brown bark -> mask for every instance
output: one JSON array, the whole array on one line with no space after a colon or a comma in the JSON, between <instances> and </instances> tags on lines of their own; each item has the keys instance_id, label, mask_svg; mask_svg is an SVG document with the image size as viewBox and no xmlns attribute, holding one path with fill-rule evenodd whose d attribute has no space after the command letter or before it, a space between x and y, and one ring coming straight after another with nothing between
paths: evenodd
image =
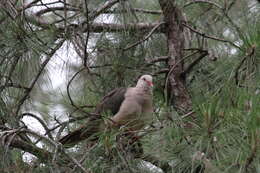
<instances>
[{"instance_id":1,"label":"brown bark","mask_svg":"<svg viewBox=\"0 0 260 173\"><path fill-rule=\"evenodd\" d=\"M182 24L182 15L180 10L175 5L173 0L160 0L159 2L163 12L165 24L165 34L167 38L168 52L168 56L170 57L168 61L168 65L170 70L167 77L166 81L167 93L167 97L169 104L175 108L178 113L188 113L191 109L192 105L191 104L191 99L188 92L185 82L185 76L183 72L184 70L183 54L184 44L184 33Z\"/></svg>"}]
</instances>

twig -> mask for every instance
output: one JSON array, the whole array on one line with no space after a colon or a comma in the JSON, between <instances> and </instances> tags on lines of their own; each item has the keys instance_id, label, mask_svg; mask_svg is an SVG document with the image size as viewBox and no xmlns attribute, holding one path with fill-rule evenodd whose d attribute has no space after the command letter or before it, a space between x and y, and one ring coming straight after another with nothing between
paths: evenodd
<instances>
[{"instance_id":1,"label":"twig","mask_svg":"<svg viewBox=\"0 0 260 173\"><path fill-rule=\"evenodd\" d=\"M66 19L61 15L55 11L52 11L54 15L58 16L59 17L64 21L66 21ZM50 8L47 4L49 3L44 3L41 1L40 1L42 6L44 6L46 8ZM64 10L65 12L66 10L66 6ZM66 30L66 24L65 26L65 32ZM56 3L55 1L54 4ZM66 1L67 0L65 0L65 1ZM64 5L65 7L65 4ZM65 17L66 17L66 16L65 15Z\"/></svg>"},{"instance_id":2,"label":"twig","mask_svg":"<svg viewBox=\"0 0 260 173\"><path fill-rule=\"evenodd\" d=\"M38 116L31 113L24 113L18 117L20 118L18 119L21 119L25 116L29 116L35 118L42 126L45 130L47 135L48 135L49 138L53 140L53 135L52 137L51 133L47 133L50 129L48 127L46 123L40 118Z\"/></svg>"},{"instance_id":3,"label":"twig","mask_svg":"<svg viewBox=\"0 0 260 173\"><path fill-rule=\"evenodd\" d=\"M15 88L28 90L30 88L20 85L21 84L17 84L12 82L10 83L6 83L8 84L2 85L0 86L0 90L2 90L2 88L10 87Z\"/></svg>"},{"instance_id":4,"label":"twig","mask_svg":"<svg viewBox=\"0 0 260 173\"><path fill-rule=\"evenodd\" d=\"M75 164L85 173L91 173L91 172L86 170L76 159L69 154L68 155L62 147L62 153L73 162L75 163L73 164Z\"/></svg>"},{"instance_id":5,"label":"twig","mask_svg":"<svg viewBox=\"0 0 260 173\"><path fill-rule=\"evenodd\" d=\"M209 0L194 0L190 2L189 2L185 4L184 3L184 8L185 8L191 5L198 3L206 3L210 5L212 5L220 9L222 9L222 7L218 4Z\"/></svg>"},{"instance_id":6,"label":"twig","mask_svg":"<svg viewBox=\"0 0 260 173\"><path fill-rule=\"evenodd\" d=\"M168 100L167 95L168 97L167 89L169 78L169 77L173 71L175 67L177 67L179 64L180 63L184 61L184 60L189 58L191 56L197 53L196 51L195 53L193 53L184 57L174 64L168 72L167 76L166 77L165 88L164 93L166 102L167 104Z\"/></svg>"},{"instance_id":7,"label":"twig","mask_svg":"<svg viewBox=\"0 0 260 173\"><path fill-rule=\"evenodd\" d=\"M39 11L36 13L35 12L35 16L39 17L44 14L55 11L64 11L65 7L53 7L49 8L43 9ZM70 7L66 7L66 10L71 11L78 11L81 9Z\"/></svg>"},{"instance_id":8,"label":"twig","mask_svg":"<svg viewBox=\"0 0 260 173\"><path fill-rule=\"evenodd\" d=\"M73 162L85 173L89 173L77 160L65 152L64 148L58 143L50 139L31 131L26 129L20 128L18 129L9 130L4 132L3 131L4 135L1 135L0 138L3 138L3 141L5 141L5 138L12 134L14 135L9 140L6 146L8 146L10 145L14 147L19 148L23 150L33 154L40 157L41 159L46 160L51 157L52 154L49 152L34 146L18 140L13 138L19 133L26 133L42 138L56 148L53 156L53 162L56 158L59 150L63 154Z\"/></svg>"},{"instance_id":9,"label":"twig","mask_svg":"<svg viewBox=\"0 0 260 173\"><path fill-rule=\"evenodd\" d=\"M135 8L131 8L130 11L135 12L150 14L156 15L161 14L162 14L162 11L160 10L151 10L145 9ZM114 13L112 14L119 13L125 13L129 11L125 10L107 10L103 13Z\"/></svg>"},{"instance_id":10,"label":"twig","mask_svg":"<svg viewBox=\"0 0 260 173\"><path fill-rule=\"evenodd\" d=\"M80 160L79 163L82 163L86 158L89 154L89 152L95 148L98 144L99 143L96 143L89 149L88 150L83 156ZM76 167L75 165L72 171L75 172Z\"/></svg>"},{"instance_id":11,"label":"twig","mask_svg":"<svg viewBox=\"0 0 260 173\"><path fill-rule=\"evenodd\" d=\"M84 61L83 65L86 67L88 72L90 71L88 67L88 62L87 64L88 58L88 53L87 51L88 47L88 43L90 34L89 27L89 21L90 23L89 18L89 13L87 0L85 0L86 17L87 27L87 34L85 42L84 51Z\"/></svg>"},{"instance_id":12,"label":"twig","mask_svg":"<svg viewBox=\"0 0 260 173\"><path fill-rule=\"evenodd\" d=\"M33 2L26 4L28 5L21 6L23 7L17 10L20 11L21 11L31 7L35 4L39 2L40 1L42 0L36 0L32 1Z\"/></svg>"},{"instance_id":13,"label":"twig","mask_svg":"<svg viewBox=\"0 0 260 173\"><path fill-rule=\"evenodd\" d=\"M194 111L195 110L191 111L181 116L182 120L183 119L192 115L196 112Z\"/></svg>"},{"instance_id":14,"label":"twig","mask_svg":"<svg viewBox=\"0 0 260 173\"><path fill-rule=\"evenodd\" d=\"M212 36L207 35L204 33L202 33L199 31L184 23L181 24L186 27L191 30L191 31L196 33L202 36L203 37L218 41L224 42L228 43L237 48L240 50L242 50L242 48L238 46L234 43L228 40L223 39Z\"/></svg>"},{"instance_id":15,"label":"twig","mask_svg":"<svg viewBox=\"0 0 260 173\"><path fill-rule=\"evenodd\" d=\"M242 59L238 65L235 70L235 77L234 75L236 85L239 85L239 70L244 63L248 57L250 57L254 54L255 50L255 46L256 47L254 44L251 48L250 52L248 53L246 53L246 54Z\"/></svg>"},{"instance_id":16,"label":"twig","mask_svg":"<svg viewBox=\"0 0 260 173\"><path fill-rule=\"evenodd\" d=\"M168 68L164 68L160 70L153 73L153 74L151 75L156 76L160 74L164 74L169 72L169 69Z\"/></svg>"},{"instance_id":17,"label":"twig","mask_svg":"<svg viewBox=\"0 0 260 173\"><path fill-rule=\"evenodd\" d=\"M89 17L89 20L92 21L98 16L105 11L110 8L114 5L120 1L121 0L109 0L107 1L101 6L94 11L92 13Z\"/></svg>"},{"instance_id":18,"label":"twig","mask_svg":"<svg viewBox=\"0 0 260 173\"><path fill-rule=\"evenodd\" d=\"M100 33L105 32L103 31L110 32L115 32L126 31L126 30L130 31L134 31L139 30L146 31L150 30L155 27L158 23L130 23L126 24L106 23L98 23L94 22L89 24L89 26L85 25L83 24L85 23L77 24L70 24L68 27L68 32L75 32L79 29L85 32L88 30L91 32ZM55 22L52 23L44 20L41 18L34 15L32 15L24 14L25 18L32 24L45 29L49 29L52 25L52 29L56 29L58 33L63 33L64 31L64 27L54 25ZM164 28L163 27L159 27L156 31L156 33L160 33L164 32Z\"/></svg>"},{"instance_id":19,"label":"twig","mask_svg":"<svg viewBox=\"0 0 260 173\"><path fill-rule=\"evenodd\" d=\"M166 22L161 22L157 24L148 34L149 35L147 35L141 40L137 41L137 42L132 44L128 46L123 49L125 51L131 48L136 46L141 43L145 41L150 37L151 37L151 36L159 27L160 26Z\"/></svg>"},{"instance_id":20,"label":"twig","mask_svg":"<svg viewBox=\"0 0 260 173\"><path fill-rule=\"evenodd\" d=\"M254 135L254 139L255 138L252 145L251 153L247 159L246 158L245 167L247 173L248 171L248 169L251 164L254 160L256 158L258 145L259 143L258 144L259 137L259 133L256 132Z\"/></svg>"},{"instance_id":21,"label":"twig","mask_svg":"<svg viewBox=\"0 0 260 173\"><path fill-rule=\"evenodd\" d=\"M237 0L232 0L232 1L226 8L226 12L228 12L235 4Z\"/></svg>"},{"instance_id":22,"label":"twig","mask_svg":"<svg viewBox=\"0 0 260 173\"><path fill-rule=\"evenodd\" d=\"M208 51L204 50L200 50L201 54L198 58L193 61L184 71L183 74L185 75L189 73L193 69L195 65L199 63L202 59L203 58L208 55Z\"/></svg>"},{"instance_id":23,"label":"twig","mask_svg":"<svg viewBox=\"0 0 260 173\"><path fill-rule=\"evenodd\" d=\"M8 132L4 132L6 133L0 136L2 139L3 137L2 141L2 145L6 146L5 147L5 153L3 154L7 154L8 149L10 145L13 140L18 134L18 132L23 128L18 128L20 129L9 130ZM6 140L7 138L7 142ZM12 137L9 137L10 136Z\"/></svg>"},{"instance_id":24,"label":"twig","mask_svg":"<svg viewBox=\"0 0 260 173\"><path fill-rule=\"evenodd\" d=\"M72 82L78 74L82 72L85 68L83 68L81 69L74 74L69 81L66 89L69 100L71 105L76 108L79 109L79 108L74 102L70 94L70 90L69 92L70 88L70 86Z\"/></svg>"},{"instance_id":25,"label":"twig","mask_svg":"<svg viewBox=\"0 0 260 173\"><path fill-rule=\"evenodd\" d=\"M11 77L13 74L15 70L17 64L18 64L20 57L20 55L16 55L12 64L9 71L7 77L6 75L7 80L5 82L3 86L7 85L8 84L8 80L12 81L11 80ZM4 88L0 88L0 94L2 92Z\"/></svg>"}]
</instances>

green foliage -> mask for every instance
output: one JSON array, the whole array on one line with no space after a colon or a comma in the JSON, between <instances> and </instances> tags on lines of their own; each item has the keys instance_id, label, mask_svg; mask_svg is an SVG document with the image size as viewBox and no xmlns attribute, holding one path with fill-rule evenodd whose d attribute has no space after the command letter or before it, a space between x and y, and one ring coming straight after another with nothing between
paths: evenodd
<instances>
[{"instance_id":1,"label":"green foliage","mask_svg":"<svg viewBox=\"0 0 260 173\"><path fill-rule=\"evenodd\" d=\"M31 21L22 15L13 19L8 12L8 8L0 11L0 127L0 137L4 136L2 128L16 128L23 127L23 122L20 118L21 114L25 112L35 113L43 122L40 126L46 125L46 137L55 142L57 134L63 130L72 130L85 123L87 112L92 112L94 107L106 93L119 86L133 86L138 76L145 73L155 74L154 103L156 112L153 118L153 124L142 132L142 138L133 144L129 144L130 139L125 139L121 129L110 132L106 131L98 134L100 140L96 143L86 140L66 152L77 160L82 160L81 165L93 172L158 172L187 173L203 171L205 172L250 173L260 172L260 99L259 95L260 73L260 25L259 4L252 0L248 1L212 1L208 2L182 1L175 1L185 15L186 22L202 35L198 35L184 27L185 32L189 32L186 48L200 48L209 51L209 55L200 61L187 76L187 86L193 102L194 117L179 115L171 108L166 106L164 98L164 91L166 74L157 73L168 67L166 62L160 61L151 65L146 63L155 58L167 55L167 44L164 34L155 32L145 41L127 50L127 47L145 38L150 33L142 30L136 31L126 29L121 32L111 32L107 31L94 33L85 31L82 25L74 26L82 21L86 22L86 15L91 15L98 7L108 1L79 1L67 1L67 9L77 7L75 14L71 11L68 16L64 16L64 11L58 10L51 14L47 13L39 17L44 19L41 24L36 21ZM158 14L160 7L158 1L139 1L121 1L89 24L100 21L126 25L130 24L161 22L163 18L162 14ZM81 170L74 162L66 164L49 160L42 164L36 159L29 163L23 160L24 148L18 150L11 147L11 140L5 140L1 138L1 144L5 143L7 147L0 147L0 172L50 172L69 171L80 172ZM52 158L56 154L58 158L66 163L66 158L57 148L57 153L44 144L34 144L35 138L44 141L41 137L34 137L29 143L52 152ZM58 80L63 80L61 85L56 88L51 87L53 75ZM12 133L8 139L25 139L21 134ZM198 57L191 56L185 60L185 68ZM157 13L153 14L133 10L137 8L142 8ZM140 153L154 157L150 160L140 157ZM41 70L47 58L54 60ZM63 79L52 68L62 70ZM87 36L89 37L86 56L84 51ZM87 2L89 14L86 14L85 2ZM185 56L190 56L190 51L185 49ZM59 45L59 41L64 39L66 44ZM34 122L25 122L29 128ZM20 10L21 4L17 3L15 7ZM36 79L36 84L28 89ZM164 168L165 162L171 166ZM66 24L65 30L60 29ZM46 21L52 23L44 25Z\"/></svg>"},{"instance_id":2,"label":"green foliage","mask_svg":"<svg viewBox=\"0 0 260 173\"><path fill-rule=\"evenodd\" d=\"M259 146L259 132L260 128L259 119L259 113L260 109L259 104L259 96L252 92L250 92L245 89L233 88L230 94L230 86L225 86L221 92L212 96L208 95L207 99L201 100L194 108L196 110L196 115L198 118L196 122L189 120L179 120L177 119L162 130L150 136L145 140L147 143L146 152L155 155L164 160L170 161L173 166L173 172L192 172L200 166L205 167L204 159L196 160L196 155L199 151L205 153L204 157L208 159L214 170L218 170L218 172L257 172L259 165L259 150L255 149L255 147ZM183 128L187 123L192 123L193 127L192 129L187 129ZM249 164L248 161L253 154L254 156L253 162ZM208 172L214 172L212 169Z\"/></svg>"}]
</instances>

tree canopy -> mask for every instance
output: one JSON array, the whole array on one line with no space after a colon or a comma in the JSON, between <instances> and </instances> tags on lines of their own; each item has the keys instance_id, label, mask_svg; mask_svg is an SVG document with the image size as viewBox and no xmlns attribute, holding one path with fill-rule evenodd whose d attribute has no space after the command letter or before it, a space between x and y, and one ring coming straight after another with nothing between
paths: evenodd
<instances>
[{"instance_id":1,"label":"tree canopy","mask_svg":"<svg viewBox=\"0 0 260 173\"><path fill-rule=\"evenodd\" d=\"M151 0L147 1L141 0L52 0L1 0L0 5L0 140L0 172L123 172L163 172L167 173L202 172L245 172L252 173L260 171L260 86L260 2L255 0ZM151 74L154 79L153 97L154 101L153 121L139 135L137 141L129 144L120 130L104 131L98 134L99 139L94 142L87 139L71 147L63 146L59 143L59 139L88 121L101 98L115 88L133 86L141 74ZM102 119L110 115L102 115Z\"/></svg>"}]
</instances>

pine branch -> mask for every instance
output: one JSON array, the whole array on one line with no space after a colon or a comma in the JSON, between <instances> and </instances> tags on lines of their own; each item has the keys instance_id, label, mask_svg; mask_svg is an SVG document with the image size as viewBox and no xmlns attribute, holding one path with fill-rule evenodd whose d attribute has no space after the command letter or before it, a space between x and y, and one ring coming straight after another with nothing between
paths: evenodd
<instances>
[{"instance_id":1,"label":"pine branch","mask_svg":"<svg viewBox=\"0 0 260 173\"><path fill-rule=\"evenodd\" d=\"M62 166L65 164L71 163L71 162L78 166L84 173L91 173L87 169L82 166L74 157L66 153L62 145L46 137L24 128L20 128L18 129L11 129L3 131L0 134L0 138L2 141L2 145L9 147L9 146L20 149L24 151L32 154L36 156L42 162L47 163L51 160L56 163ZM32 135L36 137L44 139L47 143L45 143L51 146L54 147L54 153L52 153L46 150L40 148L34 145L28 143L22 140L17 137L19 133L24 133L30 135ZM64 156L66 156L67 159L64 160L60 159L57 160L57 154L60 153Z\"/></svg>"},{"instance_id":2,"label":"pine branch","mask_svg":"<svg viewBox=\"0 0 260 173\"><path fill-rule=\"evenodd\" d=\"M246 53L246 54L242 59L238 65L235 70L235 77L234 75L236 85L239 86L239 71L242 65L244 64L247 59L248 58L252 56L253 54L254 56L256 46L254 44L251 48L251 49L249 53Z\"/></svg>"},{"instance_id":3,"label":"pine branch","mask_svg":"<svg viewBox=\"0 0 260 173\"><path fill-rule=\"evenodd\" d=\"M56 51L61 47L65 40L61 40L48 54L46 59L45 59L41 65L41 66L38 72L35 77L26 91L24 95L20 100L18 104L15 113L16 111L16 115L17 115L20 109L23 104L28 98L35 85L45 68L48 63Z\"/></svg>"}]
</instances>

